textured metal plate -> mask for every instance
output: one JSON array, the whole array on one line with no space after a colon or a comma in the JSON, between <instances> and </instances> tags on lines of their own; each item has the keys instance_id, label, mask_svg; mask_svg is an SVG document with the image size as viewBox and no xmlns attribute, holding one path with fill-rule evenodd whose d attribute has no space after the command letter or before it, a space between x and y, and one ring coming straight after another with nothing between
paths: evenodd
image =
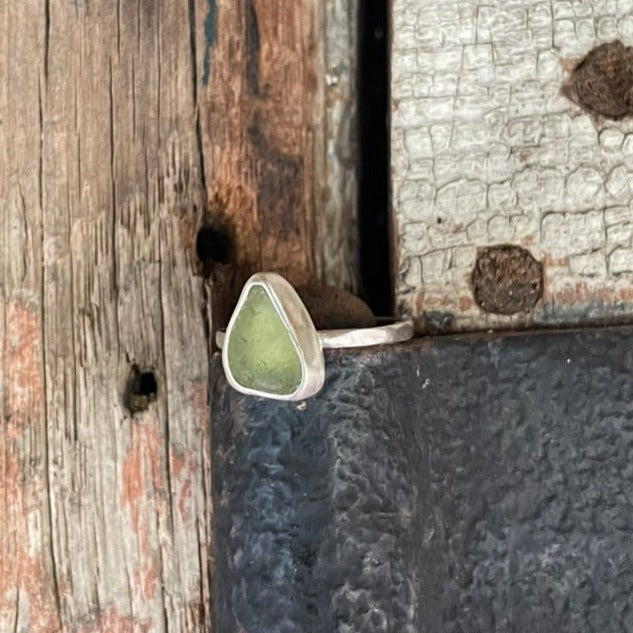
<instances>
[{"instance_id":1,"label":"textured metal plate","mask_svg":"<svg viewBox=\"0 0 633 633\"><path fill-rule=\"evenodd\" d=\"M325 390L302 406L241 396L227 387L217 358L212 409L214 532L214 614L217 633L374 633L534 631L541 633L633 631L633 329L607 329L498 336L441 337L383 350L328 353Z\"/></svg>"}]
</instances>

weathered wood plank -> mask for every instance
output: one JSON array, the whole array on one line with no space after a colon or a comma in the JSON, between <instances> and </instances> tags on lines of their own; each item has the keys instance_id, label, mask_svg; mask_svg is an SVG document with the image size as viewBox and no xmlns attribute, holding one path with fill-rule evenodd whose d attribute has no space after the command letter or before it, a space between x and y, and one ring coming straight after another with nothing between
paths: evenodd
<instances>
[{"instance_id":1,"label":"weathered wood plank","mask_svg":"<svg viewBox=\"0 0 633 633\"><path fill-rule=\"evenodd\" d=\"M319 38L324 58L323 72L317 73L317 79L322 85L323 100L318 103L317 116L321 127L320 142L317 146L317 168L315 179L318 194L316 202L316 268L318 278L326 284L353 291L358 288L357 183L358 153L357 126L357 69L359 0L327 0L315 4L322 9Z\"/></svg>"},{"instance_id":2,"label":"weathered wood plank","mask_svg":"<svg viewBox=\"0 0 633 633\"><path fill-rule=\"evenodd\" d=\"M356 0L329 0L325 3L242 0L238 2L218 2L215 10L203 90L210 104L201 117L202 141L204 145L209 221L228 228L234 240L234 265L238 271L237 290L246 276L258 270L277 270L295 284L312 283L316 278L341 287L354 287L357 275L355 224L355 113Z\"/></svg>"},{"instance_id":3,"label":"weathered wood plank","mask_svg":"<svg viewBox=\"0 0 633 633\"><path fill-rule=\"evenodd\" d=\"M2 198L5 202L2 237L3 269L3 413L5 430L0 436L4 472L2 551L0 629L44 633L56 631L205 631L209 621L209 453L207 427L208 317L203 308L203 281L195 275L187 252L205 200L195 119L196 110L189 12L186 3L52 3L2 3L3 29L14 41L1 57L6 88L1 103L3 125ZM160 396L148 410L132 417L123 404L123 391L133 362L155 371Z\"/></svg>"},{"instance_id":4,"label":"weathered wood plank","mask_svg":"<svg viewBox=\"0 0 633 633\"><path fill-rule=\"evenodd\" d=\"M3 422L0 444L0 630L35 633L196 632L210 630L211 520L208 393L210 333L222 315L210 317L213 281L203 278L195 258L195 233L201 224L220 215L235 228L238 278L250 267L279 269L296 282L329 275L350 286L355 272L352 234L353 218L327 230L333 237L324 255L317 255L315 236L324 234L327 218L354 206L354 166L329 154L334 138L344 146L353 99L353 49L333 49L323 35L333 19L352 42L354 17L352 0L298 5L192 0L188 2L0 2L0 30L6 42L0 60L0 198L3 203L0 232L0 412ZM151 371L158 394L129 397L130 375ZM323 69L332 65L341 71L336 108L324 114L330 88Z\"/></svg>"},{"instance_id":5,"label":"weathered wood plank","mask_svg":"<svg viewBox=\"0 0 633 633\"><path fill-rule=\"evenodd\" d=\"M396 290L402 308L418 317L432 311L451 314L456 328L507 327L610 319L630 319L633 313L630 177L631 120L594 120L559 92L573 59L579 59L598 44L619 38L631 45L633 33L631 1L553 2L514 0L495 7L486 2L459 1L448 4L438 1L393 0L392 93L392 148L393 204L398 226L400 263ZM474 303L469 279L479 248L502 243L523 245L544 264L545 286L543 300L532 313L509 317L486 314Z\"/></svg>"},{"instance_id":6,"label":"weathered wood plank","mask_svg":"<svg viewBox=\"0 0 633 633\"><path fill-rule=\"evenodd\" d=\"M316 42L315 15L312 3L300 3L298 10L286 2L262 3L250 1L219 4L217 14L217 39L210 56L209 88L211 100L204 137L209 139L210 198L213 212L219 214L232 227L235 243L235 265L248 271L268 269L274 266L294 283L305 283L314 275L313 231L313 190L302 186L302 180L311 178L314 165L313 101L303 98L304 93L313 92L316 87L313 59L305 53Z\"/></svg>"}]
</instances>

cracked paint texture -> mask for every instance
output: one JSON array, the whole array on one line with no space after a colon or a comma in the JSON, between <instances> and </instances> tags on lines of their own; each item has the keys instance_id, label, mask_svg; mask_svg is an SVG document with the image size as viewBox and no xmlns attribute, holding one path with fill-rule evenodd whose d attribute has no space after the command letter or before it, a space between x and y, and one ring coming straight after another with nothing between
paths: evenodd
<instances>
[{"instance_id":1,"label":"cracked paint texture","mask_svg":"<svg viewBox=\"0 0 633 633\"><path fill-rule=\"evenodd\" d=\"M633 313L633 197L633 121L595 121L559 93L571 62L601 43L619 39L626 45L633 43L633 0L566 1L512 0L502 3L458 0L454 2L393 0L392 97L392 152L393 200L398 236L397 298L401 310L419 317L430 310L454 314L455 329L584 322L609 318L625 318ZM511 316L487 315L472 300L470 278L479 248L502 243L522 245L544 264L545 287L543 299L531 313Z\"/></svg>"}]
</instances>

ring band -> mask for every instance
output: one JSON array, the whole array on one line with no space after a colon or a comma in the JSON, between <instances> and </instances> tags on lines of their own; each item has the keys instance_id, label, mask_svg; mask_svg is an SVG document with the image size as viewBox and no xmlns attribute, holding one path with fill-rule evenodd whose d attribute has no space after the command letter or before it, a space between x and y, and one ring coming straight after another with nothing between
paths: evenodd
<instances>
[{"instance_id":1,"label":"ring band","mask_svg":"<svg viewBox=\"0 0 633 633\"><path fill-rule=\"evenodd\" d=\"M406 341L412 338L414 330L412 321L402 321L391 324L367 328L332 330L327 330L317 331L322 348L350 348L389 344Z\"/></svg>"},{"instance_id":2,"label":"ring band","mask_svg":"<svg viewBox=\"0 0 633 633\"><path fill-rule=\"evenodd\" d=\"M392 324L367 328L322 330L318 330L317 333L322 349L369 347L367 346L390 344L410 340L413 335L413 325L411 321L400 321ZM215 338L217 347L222 350L226 336L225 331L218 330Z\"/></svg>"},{"instance_id":3,"label":"ring band","mask_svg":"<svg viewBox=\"0 0 633 633\"><path fill-rule=\"evenodd\" d=\"M288 401L302 400L318 393L324 384L325 372L323 348L344 348L391 344L408 340L414 335L412 321L404 321L376 327L317 331L305 306L294 288L280 275L268 272L254 274L245 284L225 332L216 332L216 343L222 350L222 363L229 384L236 390L246 394Z\"/></svg>"}]
</instances>

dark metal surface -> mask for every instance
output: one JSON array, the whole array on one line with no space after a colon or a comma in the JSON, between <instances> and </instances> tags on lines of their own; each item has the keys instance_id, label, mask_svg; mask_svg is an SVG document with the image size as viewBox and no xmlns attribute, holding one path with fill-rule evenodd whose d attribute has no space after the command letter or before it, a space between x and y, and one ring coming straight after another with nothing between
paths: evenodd
<instances>
[{"instance_id":1,"label":"dark metal surface","mask_svg":"<svg viewBox=\"0 0 633 633\"><path fill-rule=\"evenodd\" d=\"M227 386L216 358L213 410L214 600L215 633L341 633L610 632L633 631L633 328L495 337L442 337L388 349L328 354L326 387L301 410L291 403L278 403L242 396Z\"/></svg>"}]
</instances>

